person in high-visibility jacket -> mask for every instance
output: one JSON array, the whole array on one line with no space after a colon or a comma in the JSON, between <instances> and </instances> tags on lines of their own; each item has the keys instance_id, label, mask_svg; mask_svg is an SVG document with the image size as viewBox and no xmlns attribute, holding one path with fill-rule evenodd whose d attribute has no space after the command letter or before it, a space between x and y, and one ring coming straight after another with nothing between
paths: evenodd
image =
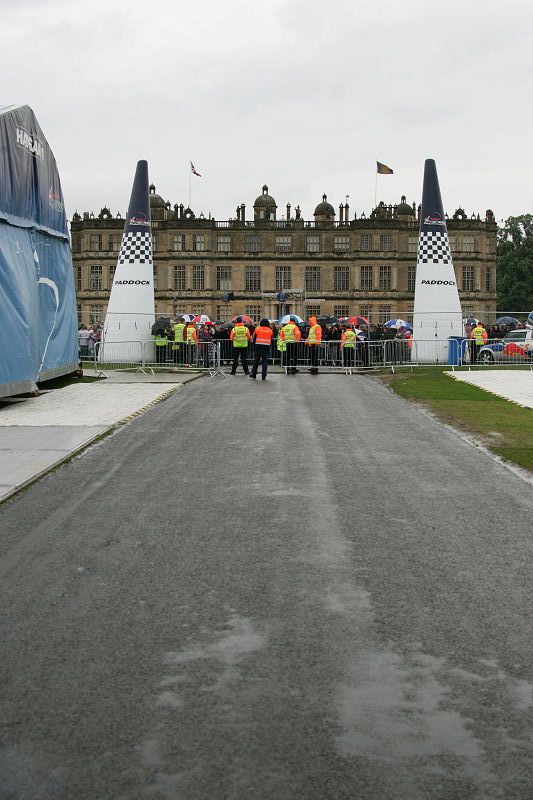
<instances>
[{"instance_id":1,"label":"person in high-visibility jacket","mask_svg":"<svg viewBox=\"0 0 533 800\"><path fill-rule=\"evenodd\" d=\"M243 367L244 373L249 376L249 371L247 361L247 347L251 337L249 329L243 324L242 317L238 316L230 333L230 338L233 343L233 359L230 374L235 376L239 360L240 359Z\"/></svg>"},{"instance_id":2,"label":"person in high-visibility jacket","mask_svg":"<svg viewBox=\"0 0 533 800\"><path fill-rule=\"evenodd\" d=\"M472 340L471 347L471 360L472 364L476 363L479 350L486 342L488 338L487 332L481 322L478 322L471 332L470 336Z\"/></svg>"},{"instance_id":3,"label":"person in high-visibility jacket","mask_svg":"<svg viewBox=\"0 0 533 800\"><path fill-rule=\"evenodd\" d=\"M174 327L174 341L172 345L173 356L175 364L184 364L185 337L185 332L186 326L183 318L179 318Z\"/></svg>"},{"instance_id":4,"label":"person in high-visibility jacket","mask_svg":"<svg viewBox=\"0 0 533 800\"><path fill-rule=\"evenodd\" d=\"M310 326L306 343L309 349L310 361L310 374L318 374L318 358L320 346L322 338L322 328L318 323L316 317L312 316L309 319Z\"/></svg>"},{"instance_id":5,"label":"person in high-visibility jacket","mask_svg":"<svg viewBox=\"0 0 533 800\"><path fill-rule=\"evenodd\" d=\"M158 364L163 364L166 360L169 339L168 338L167 331L166 330L161 333L154 335L154 338L156 350L156 360Z\"/></svg>"},{"instance_id":6,"label":"person in high-visibility jacket","mask_svg":"<svg viewBox=\"0 0 533 800\"><path fill-rule=\"evenodd\" d=\"M341 347L343 354L343 361L344 367L353 367L355 360L355 353L356 335L352 326L344 330L341 337Z\"/></svg>"},{"instance_id":7,"label":"person in high-visibility jacket","mask_svg":"<svg viewBox=\"0 0 533 800\"><path fill-rule=\"evenodd\" d=\"M259 364L261 361L262 369L262 381L266 380L273 332L268 319L265 318L260 321L260 325L255 329L252 339L254 346L254 361L251 374L251 379L256 379Z\"/></svg>"},{"instance_id":8,"label":"person in high-visibility jacket","mask_svg":"<svg viewBox=\"0 0 533 800\"><path fill-rule=\"evenodd\" d=\"M297 345L301 338L301 333L293 317L291 316L288 322L281 329L279 333L286 345L286 354L287 374L295 374L299 371L296 367L297 353Z\"/></svg>"},{"instance_id":9,"label":"person in high-visibility jacket","mask_svg":"<svg viewBox=\"0 0 533 800\"><path fill-rule=\"evenodd\" d=\"M280 334L280 330L278 330L277 335L276 342L276 346L280 356L280 365L282 368L285 366L286 352L286 342L282 339Z\"/></svg>"},{"instance_id":10,"label":"person in high-visibility jacket","mask_svg":"<svg viewBox=\"0 0 533 800\"><path fill-rule=\"evenodd\" d=\"M189 367L191 363L195 360L197 336L196 328L192 321L186 325L184 334L186 345L187 355L185 367Z\"/></svg>"}]
</instances>

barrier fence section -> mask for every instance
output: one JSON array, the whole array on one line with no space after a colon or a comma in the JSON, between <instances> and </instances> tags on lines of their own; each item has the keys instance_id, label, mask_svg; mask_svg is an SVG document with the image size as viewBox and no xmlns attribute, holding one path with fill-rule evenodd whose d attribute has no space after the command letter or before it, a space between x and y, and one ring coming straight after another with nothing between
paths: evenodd
<instances>
[{"instance_id":1,"label":"barrier fence section","mask_svg":"<svg viewBox=\"0 0 533 800\"><path fill-rule=\"evenodd\" d=\"M502 366L522 366L533 370L533 342L524 341L488 340L481 346L470 339L456 337L449 339L414 340L396 339L374 340L357 340L354 348L342 347L339 340L322 341L319 345L308 346L306 341L297 342L280 351L277 347L277 340L273 340L270 353L269 364L278 366L286 372L290 369L318 369L324 372L347 372L366 369L427 366L473 367ZM157 347L154 342L104 342L86 355L80 352L82 364L92 366L96 372L108 370L129 370L148 371L191 368L215 374L231 366L235 350L231 340L216 340L212 342L172 343ZM250 344L247 348L247 360L250 367L254 359L254 347Z\"/></svg>"}]
</instances>

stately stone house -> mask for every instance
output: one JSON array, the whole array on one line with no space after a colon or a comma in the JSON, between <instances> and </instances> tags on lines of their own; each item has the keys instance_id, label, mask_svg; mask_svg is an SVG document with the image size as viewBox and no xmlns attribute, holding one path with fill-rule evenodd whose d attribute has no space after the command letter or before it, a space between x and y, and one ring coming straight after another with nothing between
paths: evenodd
<instances>
[{"instance_id":1,"label":"stately stone house","mask_svg":"<svg viewBox=\"0 0 533 800\"><path fill-rule=\"evenodd\" d=\"M222 221L196 214L190 208L164 201L152 184L150 198L154 255L154 281L157 315L173 317L181 313L207 313L212 319L229 320L237 313L246 313L258 320L263 315L271 319L289 311L303 316L363 314L376 324L395 316L410 319L413 311L419 211L404 198L395 206L380 204L367 216L354 217L347 203L341 203L337 213L324 194L310 221L303 218L300 208L287 204L280 219L277 204L265 185L253 205L253 213L249 219L245 205L238 206L234 218ZM75 213L70 223L79 321L89 323L104 319L125 221L104 208L98 213ZM447 219L449 237L464 315L493 320L496 309L496 224L493 212L468 216L460 208Z\"/></svg>"}]
</instances>

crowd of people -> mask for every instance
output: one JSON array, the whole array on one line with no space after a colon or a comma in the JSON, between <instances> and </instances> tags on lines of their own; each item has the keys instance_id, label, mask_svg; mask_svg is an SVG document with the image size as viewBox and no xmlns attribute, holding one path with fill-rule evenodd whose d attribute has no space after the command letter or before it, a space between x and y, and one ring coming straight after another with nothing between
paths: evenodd
<instances>
[{"instance_id":1,"label":"crowd of people","mask_svg":"<svg viewBox=\"0 0 533 800\"><path fill-rule=\"evenodd\" d=\"M214 343L220 343L220 363L232 365L231 371L234 375L239 360L245 372L249 372L248 363L254 361L256 351L264 356L266 329L270 331L268 346L268 358L286 367L290 375L297 371L296 363L305 362L314 375L318 370L318 352L321 344L322 360L326 351L328 363L334 366L369 366L382 360L383 347L387 341L387 353L394 362L407 361L411 342L411 327L389 327L384 324L367 324L361 317L358 327L332 318L328 320L312 317L305 322L293 315L283 323L264 319L258 325L244 315L229 323L217 321L200 324L181 318L170 320L153 335L157 364L172 363L177 366L202 366L207 368L213 363ZM519 323L515 325L486 325L473 319L465 322L464 337L472 340L472 357L486 341L501 340L512 327L524 327ZM82 324L78 331L79 357L91 359L97 355L103 328L101 322L89 326ZM239 335L239 344L235 339L236 330ZM293 328L284 331L288 323ZM262 341L257 343L257 331Z\"/></svg>"}]
</instances>

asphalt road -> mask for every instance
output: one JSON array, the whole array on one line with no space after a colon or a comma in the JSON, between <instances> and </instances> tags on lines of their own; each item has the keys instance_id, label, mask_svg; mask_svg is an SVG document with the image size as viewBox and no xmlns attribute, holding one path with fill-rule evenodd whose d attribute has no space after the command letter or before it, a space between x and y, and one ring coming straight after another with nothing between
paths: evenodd
<instances>
[{"instance_id":1,"label":"asphalt road","mask_svg":"<svg viewBox=\"0 0 533 800\"><path fill-rule=\"evenodd\" d=\"M532 530L532 487L452 432L366 376L297 376L253 382L243 376L194 382L0 507L1 596L0 661L0 798L240 800L250 798L343 800L529 798L533 797Z\"/></svg>"}]
</instances>

